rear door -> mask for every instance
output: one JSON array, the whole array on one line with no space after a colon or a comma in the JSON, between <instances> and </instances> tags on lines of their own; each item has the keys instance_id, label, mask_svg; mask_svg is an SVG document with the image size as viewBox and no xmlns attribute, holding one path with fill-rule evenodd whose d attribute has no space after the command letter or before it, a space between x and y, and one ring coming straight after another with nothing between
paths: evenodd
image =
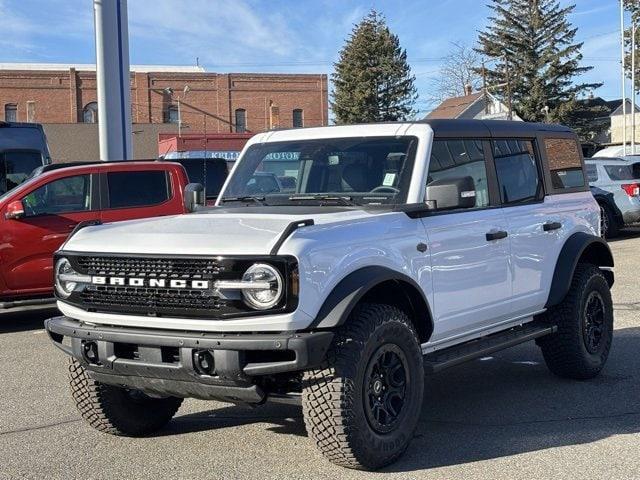
<instances>
[{"instance_id":1,"label":"rear door","mask_svg":"<svg viewBox=\"0 0 640 480\"><path fill-rule=\"evenodd\" d=\"M541 307L539 298L543 288L543 268L546 256L553 253L546 251L557 236L557 232L543 230L545 222L560 221L555 216L552 205L545 204L542 171L539 155L535 138L510 138L492 140L492 147L501 200L508 227L512 253L511 262L513 285L513 301L514 316L527 314Z\"/></svg>"},{"instance_id":2,"label":"rear door","mask_svg":"<svg viewBox=\"0 0 640 480\"><path fill-rule=\"evenodd\" d=\"M103 208L101 214L101 219L103 223L181 213L182 199L174 198L171 179L168 170L156 169L152 170L117 170L100 173L101 181L101 194Z\"/></svg>"},{"instance_id":3,"label":"rear door","mask_svg":"<svg viewBox=\"0 0 640 480\"><path fill-rule=\"evenodd\" d=\"M481 330L498 320L509 317L511 290L510 253L506 219L499 205L490 155L490 142L482 139L457 140L435 139L433 143L427 183L448 178L472 177L475 185L476 204L474 208L437 212L422 219L427 232L432 264L433 292L432 308L436 326L432 343Z\"/></svg>"},{"instance_id":4,"label":"rear door","mask_svg":"<svg viewBox=\"0 0 640 480\"><path fill-rule=\"evenodd\" d=\"M577 210L584 207L584 199L580 196L575 197L557 194L585 191L587 187L578 144L574 136L554 133L554 137L540 136L536 139L526 138L497 139L493 143L494 158L504 213L508 224L512 254L513 297L512 302L515 315L522 316L539 312L546 303L555 265L561 249L568 235L575 227L574 219ZM545 191L543 168L545 161L548 166L548 177Z\"/></svg>"},{"instance_id":5,"label":"rear door","mask_svg":"<svg viewBox=\"0 0 640 480\"><path fill-rule=\"evenodd\" d=\"M39 184L16 200L21 200L25 211L25 217L18 219L2 219L2 236L5 247L2 251L2 273L8 288L17 294L42 293L51 290L53 283L52 268L52 255L62 244L77 224L83 221L94 220L100 216L97 207L97 186L94 175L84 174L53 179L45 184Z\"/></svg>"}]
</instances>

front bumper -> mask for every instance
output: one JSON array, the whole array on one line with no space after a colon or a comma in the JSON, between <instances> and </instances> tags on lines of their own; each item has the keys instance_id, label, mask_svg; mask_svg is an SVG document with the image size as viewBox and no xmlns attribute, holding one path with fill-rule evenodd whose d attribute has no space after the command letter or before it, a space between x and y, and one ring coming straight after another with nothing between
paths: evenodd
<instances>
[{"instance_id":1,"label":"front bumper","mask_svg":"<svg viewBox=\"0 0 640 480\"><path fill-rule=\"evenodd\" d=\"M45 328L55 345L81 363L93 379L102 383L138 389L153 394L252 403L261 403L268 395L256 380L262 376L301 371L312 368L322 363L333 338L333 332L262 334L222 334L185 332L91 325L63 316L45 320ZM198 363L198 354L209 351L214 365L206 374ZM89 350L95 351L95 355L86 355Z\"/></svg>"}]
</instances>

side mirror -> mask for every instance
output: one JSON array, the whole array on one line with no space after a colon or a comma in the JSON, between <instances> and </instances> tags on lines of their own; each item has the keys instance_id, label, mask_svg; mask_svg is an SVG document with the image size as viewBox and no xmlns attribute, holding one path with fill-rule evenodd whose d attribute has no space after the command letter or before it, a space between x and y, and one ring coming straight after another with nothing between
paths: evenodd
<instances>
[{"instance_id":1,"label":"side mirror","mask_svg":"<svg viewBox=\"0 0 640 480\"><path fill-rule=\"evenodd\" d=\"M19 219L24 217L25 213L23 204L21 200L16 200L8 204L5 216L6 219Z\"/></svg>"},{"instance_id":2,"label":"side mirror","mask_svg":"<svg viewBox=\"0 0 640 480\"><path fill-rule=\"evenodd\" d=\"M201 206L205 206L205 191L203 185L198 183L191 183L185 186L183 201L185 210L188 212L193 212L197 210Z\"/></svg>"},{"instance_id":3,"label":"side mirror","mask_svg":"<svg viewBox=\"0 0 640 480\"><path fill-rule=\"evenodd\" d=\"M433 181L426 186L426 203L432 208L436 210L467 208L473 208L476 204L476 198L475 183L472 177L467 176L458 178L447 178Z\"/></svg>"}]
</instances>

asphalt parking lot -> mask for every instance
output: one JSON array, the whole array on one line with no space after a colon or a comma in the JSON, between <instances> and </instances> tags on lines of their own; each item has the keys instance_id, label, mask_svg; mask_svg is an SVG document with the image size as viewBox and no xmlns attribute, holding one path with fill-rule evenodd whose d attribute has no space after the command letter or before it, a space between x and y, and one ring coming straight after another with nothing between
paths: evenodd
<instances>
[{"instance_id":1,"label":"asphalt parking lot","mask_svg":"<svg viewBox=\"0 0 640 480\"><path fill-rule=\"evenodd\" d=\"M617 280L614 290L616 329L612 354L602 376L589 382L559 380L549 374L533 342L451 370L427 379L423 414L413 442L402 460L382 471L374 474L336 468L322 458L306 435L299 407L271 405L253 409L214 402L187 400L174 420L156 437L139 439L117 438L93 431L81 420L71 400L66 383L66 358L49 343L41 322L56 311L38 310L0 315L0 478L227 478L403 478L528 479L535 478L600 479L640 479L640 354L640 289L637 278L640 271L640 230L636 230L611 243L617 263Z\"/></svg>"}]
</instances>

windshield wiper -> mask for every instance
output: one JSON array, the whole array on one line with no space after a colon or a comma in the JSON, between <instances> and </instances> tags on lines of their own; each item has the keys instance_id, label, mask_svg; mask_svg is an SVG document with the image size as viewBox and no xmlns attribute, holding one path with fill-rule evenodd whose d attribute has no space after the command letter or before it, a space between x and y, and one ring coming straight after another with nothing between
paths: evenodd
<instances>
[{"instance_id":1,"label":"windshield wiper","mask_svg":"<svg viewBox=\"0 0 640 480\"><path fill-rule=\"evenodd\" d=\"M238 196L234 197L225 197L221 199L221 203L234 202L248 202L252 201L261 205L268 205L265 201L265 197L249 196Z\"/></svg>"},{"instance_id":2,"label":"windshield wiper","mask_svg":"<svg viewBox=\"0 0 640 480\"><path fill-rule=\"evenodd\" d=\"M347 206L353 206L357 205L352 199L352 197L348 196L321 195L296 195L288 197L288 200L293 201L305 201L336 202L342 205Z\"/></svg>"}]
</instances>

